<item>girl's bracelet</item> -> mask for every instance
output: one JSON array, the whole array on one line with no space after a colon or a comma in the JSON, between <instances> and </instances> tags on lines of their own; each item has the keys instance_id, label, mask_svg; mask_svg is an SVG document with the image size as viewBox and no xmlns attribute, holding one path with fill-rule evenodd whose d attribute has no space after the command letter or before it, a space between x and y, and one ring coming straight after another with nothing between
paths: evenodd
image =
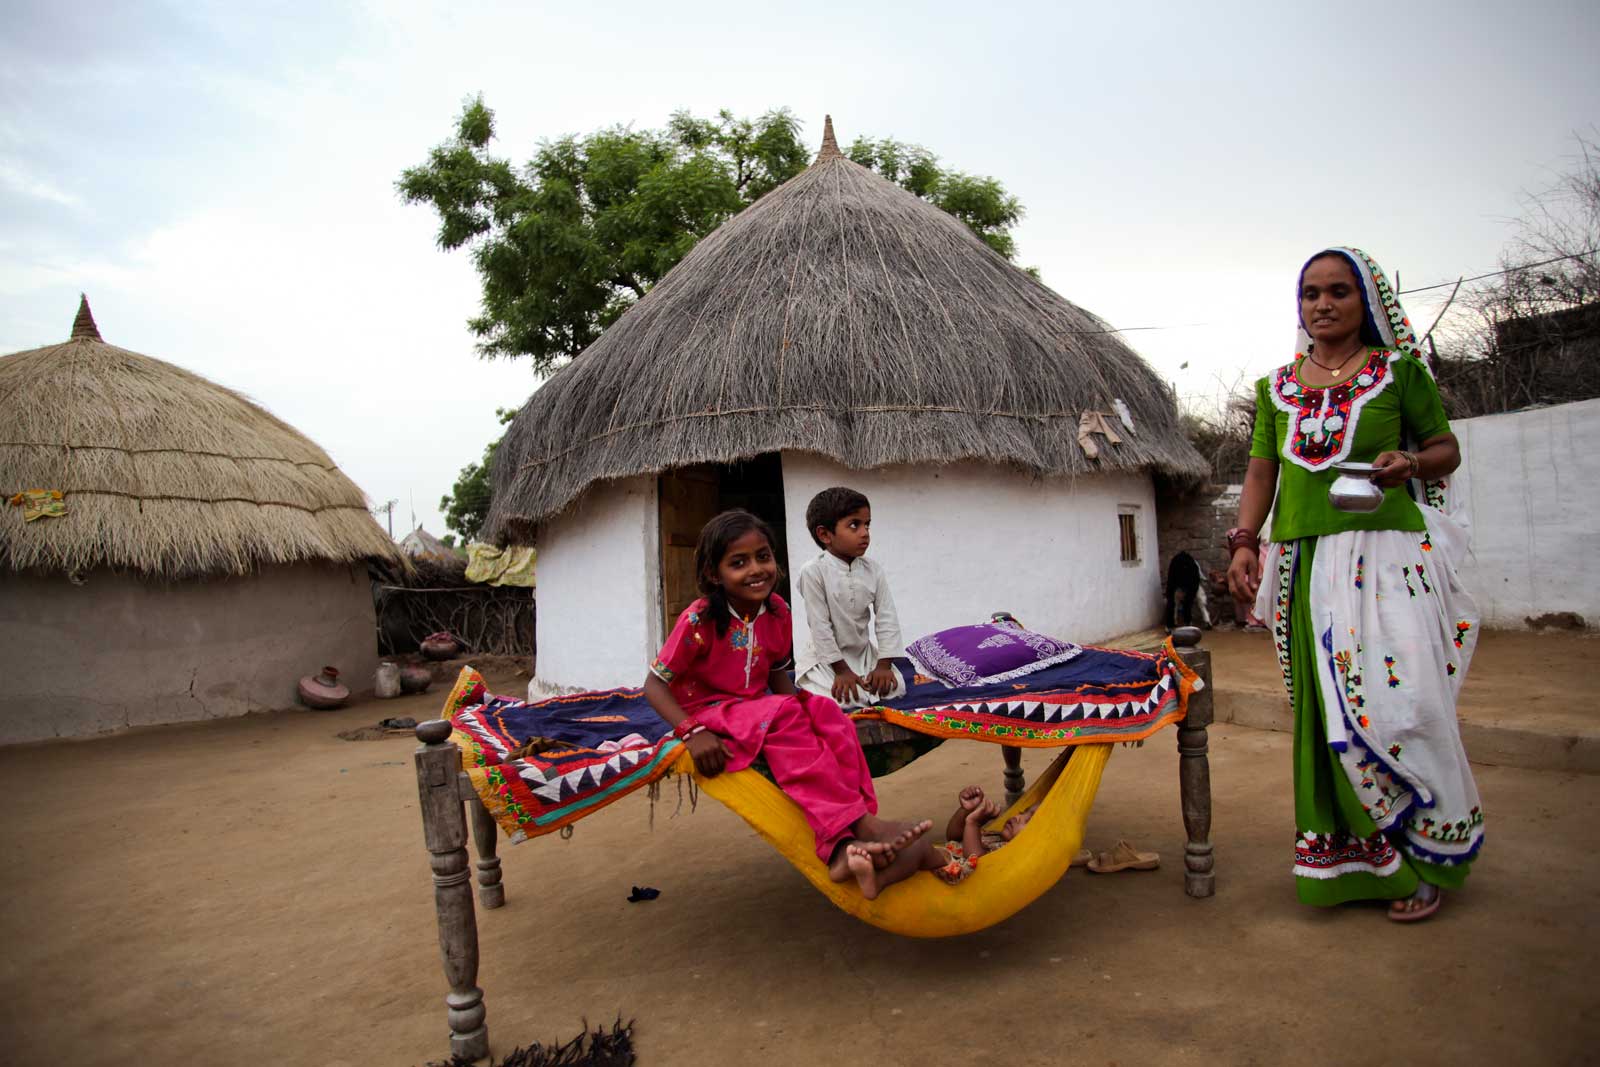
<instances>
[{"instance_id":1,"label":"girl's bracelet","mask_svg":"<svg viewBox=\"0 0 1600 1067\"><path fill-rule=\"evenodd\" d=\"M708 730L705 725L691 718L685 718L673 728L672 733L681 741L687 742L693 735Z\"/></svg>"}]
</instances>

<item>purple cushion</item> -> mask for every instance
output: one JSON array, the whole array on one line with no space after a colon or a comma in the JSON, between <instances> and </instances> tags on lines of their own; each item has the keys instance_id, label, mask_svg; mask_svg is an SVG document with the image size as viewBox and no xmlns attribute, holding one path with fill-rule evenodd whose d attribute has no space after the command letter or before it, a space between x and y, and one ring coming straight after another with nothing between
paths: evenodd
<instances>
[{"instance_id":1,"label":"purple cushion","mask_svg":"<svg viewBox=\"0 0 1600 1067\"><path fill-rule=\"evenodd\" d=\"M907 654L920 673L936 678L952 686L978 686L1009 680L1071 659L1082 651L1080 646L1029 631L1012 622L992 622L946 629L919 639L907 646Z\"/></svg>"}]
</instances>

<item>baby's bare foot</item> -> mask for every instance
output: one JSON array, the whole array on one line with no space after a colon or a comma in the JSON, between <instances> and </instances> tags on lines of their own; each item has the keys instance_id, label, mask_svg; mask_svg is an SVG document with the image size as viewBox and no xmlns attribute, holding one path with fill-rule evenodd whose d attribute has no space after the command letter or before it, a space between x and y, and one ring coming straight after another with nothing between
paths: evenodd
<instances>
[{"instance_id":1,"label":"baby's bare foot","mask_svg":"<svg viewBox=\"0 0 1600 1067\"><path fill-rule=\"evenodd\" d=\"M874 864L874 857L863 844L853 842L846 846L844 856L849 872L854 876L865 900L874 900L878 894L877 869Z\"/></svg>"}]
</instances>

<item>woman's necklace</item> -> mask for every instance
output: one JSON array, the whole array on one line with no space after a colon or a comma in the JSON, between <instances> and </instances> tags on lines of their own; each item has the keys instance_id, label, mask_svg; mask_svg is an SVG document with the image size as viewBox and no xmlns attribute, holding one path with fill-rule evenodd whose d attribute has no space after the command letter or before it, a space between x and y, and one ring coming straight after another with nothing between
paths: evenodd
<instances>
[{"instance_id":1,"label":"woman's necklace","mask_svg":"<svg viewBox=\"0 0 1600 1067\"><path fill-rule=\"evenodd\" d=\"M1330 366L1315 358L1314 352L1307 357L1317 366L1331 374L1337 376L1354 357L1365 349L1365 345L1358 338L1356 347L1335 365Z\"/></svg>"}]
</instances>

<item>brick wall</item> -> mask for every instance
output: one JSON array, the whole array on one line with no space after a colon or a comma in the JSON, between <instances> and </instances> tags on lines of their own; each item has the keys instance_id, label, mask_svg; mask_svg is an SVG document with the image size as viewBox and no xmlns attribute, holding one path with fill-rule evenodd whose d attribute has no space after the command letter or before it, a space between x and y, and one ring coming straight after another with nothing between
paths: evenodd
<instances>
[{"instance_id":1,"label":"brick wall","mask_svg":"<svg viewBox=\"0 0 1600 1067\"><path fill-rule=\"evenodd\" d=\"M1225 545L1225 533L1235 524L1242 485L1208 484L1184 496L1168 495L1159 497L1157 503L1157 529L1160 575L1164 592L1168 564L1179 551L1186 551L1198 561L1207 586L1210 615L1215 623L1242 622L1242 616L1237 616L1226 583L1226 570L1229 562Z\"/></svg>"}]
</instances>

